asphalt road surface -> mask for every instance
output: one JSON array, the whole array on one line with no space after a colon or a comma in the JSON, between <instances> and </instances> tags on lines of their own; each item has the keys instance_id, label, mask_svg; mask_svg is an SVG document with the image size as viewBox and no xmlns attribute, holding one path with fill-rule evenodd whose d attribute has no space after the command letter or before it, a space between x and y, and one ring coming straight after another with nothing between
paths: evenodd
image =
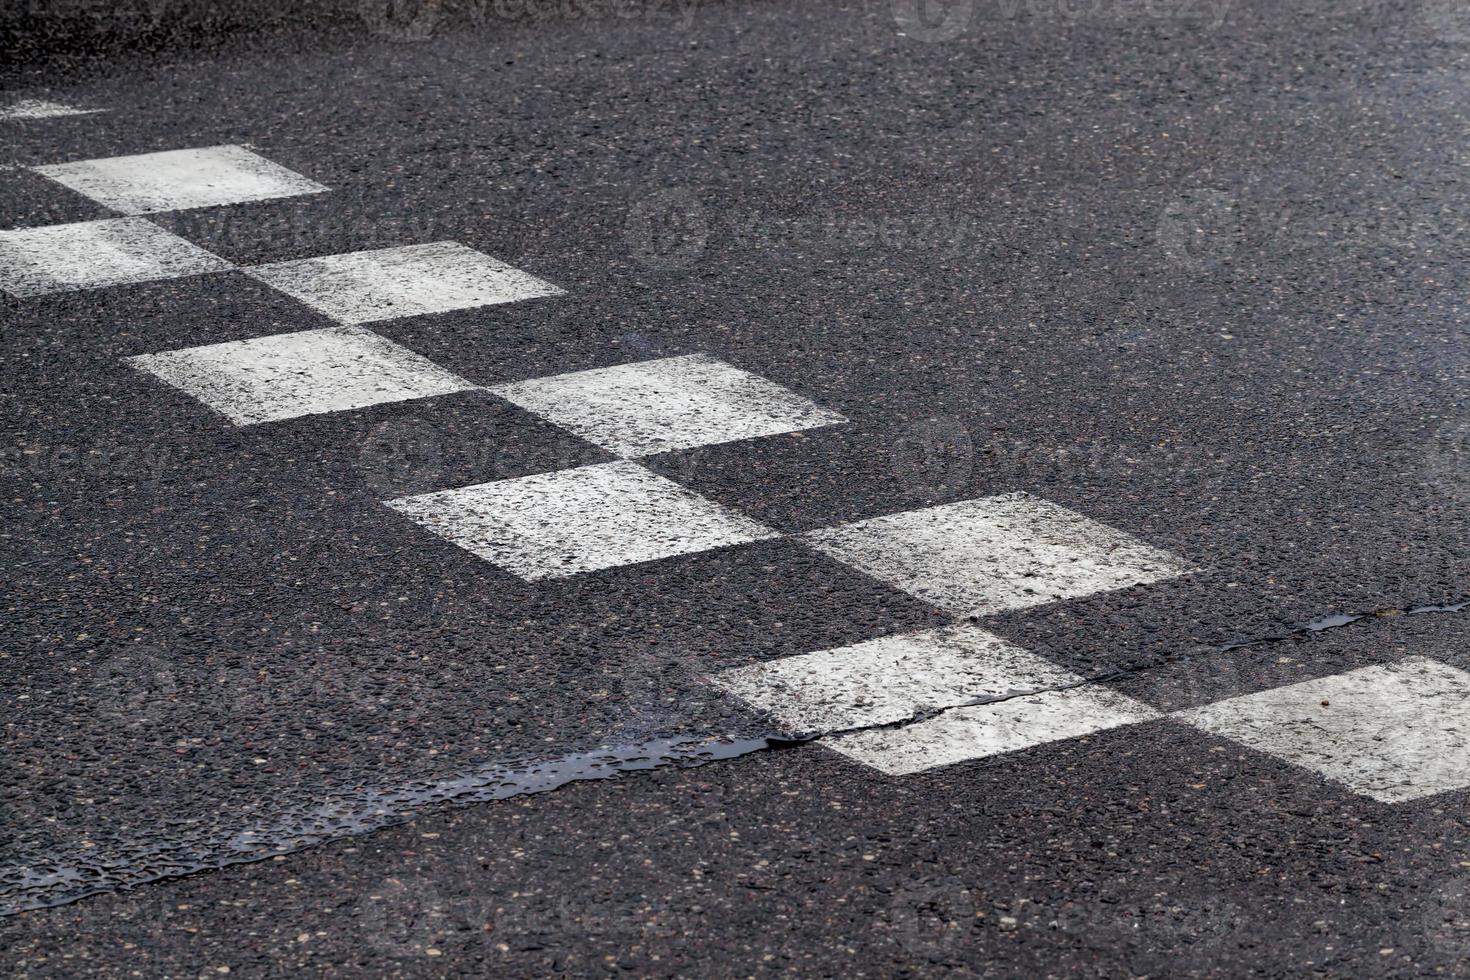
<instances>
[{"instance_id":1,"label":"asphalt road surface","mask_svg":"<svg viewBox=\"0 0 1470 980\"><path fill-rule=\"evenodd\" d=\"M1450 2L793 2L509 4L444 1L210 19L208 4L145 4L103 21L94 5L29 5L12 30L0 109L0 262L4 617L0 631L0 974L15 976L495 975L1453 976L1470 974L1470 358L1469 15Z\"/></svg>"}]
</instances>

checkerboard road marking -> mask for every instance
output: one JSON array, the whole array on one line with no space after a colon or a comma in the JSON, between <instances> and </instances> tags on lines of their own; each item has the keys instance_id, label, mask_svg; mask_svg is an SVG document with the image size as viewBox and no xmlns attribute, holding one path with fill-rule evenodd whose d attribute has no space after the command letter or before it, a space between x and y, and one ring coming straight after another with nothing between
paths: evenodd
<instances>
[{"instance_id":1,"label":"checkerboard road marking","mask_svg":"<svg viewBox=\"0 0 1470 980\"><path fill-rule=\"evenodd\" d=\"M328 188L266 159L241 146L229 145L96 159L33 167L34 171L121 213L133 215L240 203L325 192Z\"/></svg>"},{"instance_id":2,"label":"checkerboard road marking","mask_svg":"<svg viewBox=\"0 0 1470 980\"><path fill-rule=\"evenodd\" d=\"M715 685L766 712L792 734L869 729L822 738L821 744L890 775L902 775L1158 718L1159 714L1143 704L1105 688L1080 686L1084 679L977 627L961 625L892 636L723 672L714 679ZM929 711L943 711L935 717L894 728L873 728L903 722Z\"/></svg>"},{"instance_id":3,"label":"checkerboard road marking","mask_svg":"<svg viewBox=\"0 0 1470 980\"><path fill-rule=\"evenodd\" d=\"M0 120L23 120L64 117L95 114L104 110L79 108L57 102L39 99L23 99L5 106L0 106Z\"/></svg>"},{"instance_id":4,"label":"checkerboard road marking","mask_svg":"<svg viewBox=\"0 0 1470 980\"><path fill-rule=\"evenodd\" d=\"M17 298L196 275L233 269L233 264L141 218L124 218L0 231L0 288Z\"/></svg>"},{"instance_id":5,"label":"checkerboard road marking","mask_svg":"<svg viewBox=\"0 0 1470 980\"><path fill-rule=\"evenodd\" d=\"M369 331L357 328L324 328L131 357L128 363L191 395L240 426L458 392L476 387L415 353Z\"/></svg>"},{"instance_id":6,"label":"checkerboard road marking","mask_svg":"<svg viewBox=\"0 0 1470 980\"><path fill-rule=\"evenodd\" d=\"M960 625L889 636L855 644L724 671L714 679L717 686L771 715L791 734L808 734L899 723L924 712L1077 683L1075 675L976 626Z\"/></svg>"},{"instance_id":7,"label":"checkerboard road marking","mask_svg":"<svg viewBox=\"0 0 1470 980\"><path fill-rule=\"evenodd\" d=\"M1176 713L1175 717L1197 727L1309 769L1383 803L1398 803L1470 786L1470 674L1428 658L1414 657L1389 665L1373 666L1247 695Z\"/></svg>"},{"instance_id":8,"label":"checkerboard road marking","mask_svg":"<svg viewBox=\"0 0 1470 980\"><path fill-rule=\"evenodd\" d=\"M986 615L1153 582L1184 574L1191 569L1177 557L1060 506L1021 492L893 514L803 535L811 546L884 582L958 615Z\"/></svg>"},{"instance_id":9,"label":"checkerboard road marking","mask_svg":"<svg viewBox=\"0 0 1470 980\"><path fill-rule=\"evenodd\" d=\"M778 534L632 462L617 461L391 500L387 505L449 541L531 582L556 578L772 538Z\"/></svg>"},{"instance_id":10,"label":"checkerboard road marking","mask_svg":"<svg viewBox=\"0 0 1470 980\"><path fill-rule=\"evenodd\" d=\"M325 256L266 265L244 271L344 324L357 324L388 319L438 313L563 294L562 289L454 241Z\"/></svg>"},{"instance_id":11,"label":"checkerboard road marking","mask_svg":"<svg viewBox=\"0 0 1470 980\"><path fill-rule=\"evenodd\" d=\"M1150 707L1104 687L1082 686L1017 697L978 706L955 708L932 718L902 727L872 729L823 739L820 744L890 775L906 775L952 764L1024 749L1055 741L1081 737L1114 728L1151 721L1161 716Z\"/></svg>"},{"instance_id":12,"label":"checkerboard road marking","mask_svg":"<svg viewBox=\"0 0 1470 980\"><path fill-rule=\"evenodd\" d=\"M845 422L845 418L775 383L700 353L540 378L491 388L494 393L575 433L616 455L631 458L667 451L778 434Z\"/></svg>"}]
</instances>

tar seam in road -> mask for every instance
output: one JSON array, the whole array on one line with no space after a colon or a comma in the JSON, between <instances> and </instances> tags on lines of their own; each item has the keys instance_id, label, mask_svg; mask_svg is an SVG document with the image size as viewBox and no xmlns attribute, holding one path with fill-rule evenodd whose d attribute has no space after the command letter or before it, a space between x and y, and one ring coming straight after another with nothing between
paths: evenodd
<instances>
[{"instance_id":1,"label":"tar seam in road","mask_svg":"<svg viewBox=\"0 0 1470 980\"><path fill-rule=\"evenodd\" d=\"M621 778L624 774L676 767L690 768L858 731L896 728L937 717L950 711L1098 684L1190 658L1162 658L1143 666L1086 677L1072 684L1008 692L942 708L916 711L913 716L887 724L807 733L731 738L686 736L604 747L544 761L488 766L451 779L415 782L324 802L292 818L254 824L228 835L174 848L153 848L142 861L120 857L97 857L89 866L67 863L0 866L0 917L67 904L87 897L234 865L264 861L331 841L407 823L435 805L467 805L551 791L573 783ZM1215 654L1288 641L1366 621L1403 616L1463 612L1470 608L1470 597L1460 601L1319 617L1281 633L1230 643L1210 650Z\"/></svg>"}]
</instances>

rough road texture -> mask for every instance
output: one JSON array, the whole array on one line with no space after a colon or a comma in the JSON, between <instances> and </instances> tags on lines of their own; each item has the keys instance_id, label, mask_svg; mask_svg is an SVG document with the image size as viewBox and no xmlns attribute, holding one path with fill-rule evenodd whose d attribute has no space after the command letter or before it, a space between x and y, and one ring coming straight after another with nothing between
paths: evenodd
<instances>
[{"instance_id":1,"label":"rough road texture","mask_svg":"<svg viewBox=\"0 0 1470 980\"><path fill-rule=\"evenodd\" d=\"M802 533L939 504L1025 491L1179 558L1194 574L985 616L986 631L1163 713L1417 656L1468 670L1463 613L1377 616L1339 629L1227 650L1320 617L1461 600L1470 567L1464 156L1470 25L1450 3L1233 4L1217 22L1213 8L959 4L956 21L913 20L909 4L775 1L423 21L346 15L329 35L283 27L279 49L194 27L127 54L17 59L7 96L106 111L0 121L6 163L23 168L180 148L243 145L329 192L151 215L155 224L239 267L455 240L566 290L565 296L372 323L374 331L477 387L449 395L238 427L124 359L335 324L240 270L3 300L5 617L0 622L0 896L17 908L253 857L268 859L0 919L0 972L37 975L335 972L539 975L620 967L648 974L925 973L947 965L980 974L1456 974L1470 958L1470 870L1461 790L1390 804L1235 741L1166 718L898 777L817 746L764 750L772 723L706 682L711 673L956 622L958 617L800 544ZM382 501L607 462L614 454L492 394L495 387L655 357L706 354L805 395L846 423L653 455L640 464L782 536L648 563L528 582L403 519ZM0 173L0 227L13 230L116 216L30 168ZM448 810L365 835L425 798L490 798L624 767L740 755Z\"/></svg>"}]
</instances>

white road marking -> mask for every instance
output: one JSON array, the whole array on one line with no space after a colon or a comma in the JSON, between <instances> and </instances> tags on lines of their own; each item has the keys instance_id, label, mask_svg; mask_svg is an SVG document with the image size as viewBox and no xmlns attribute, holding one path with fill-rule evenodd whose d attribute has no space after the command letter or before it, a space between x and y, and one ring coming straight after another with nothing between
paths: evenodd
<instances>
[{"instance_id":1,"label":"white road marking","mask_svg":"<svg viewBox=\"0 0 1470 980\"><path fill-rule=\"evenodd\" d=\"M128 358L128 363L188 393L240 426L469 390L476 387L413 352L367 330L358 328L326 328L210 345Z\"/></svg>"},{"instance_id":2,"label":"white road marking","mask_svg":"<svg viewBox=\"0 0 1470 980\"><path fill-rule=\"evenodd\" d=\"M891 724L909 719L923 710L949 708L983 699L1068 686L1081 682L1079 677L1030 652L974 626L960 625L884 637L857 644L724 671L713 679L717 686L768 713L795 735Z\"/></svg>"},{"instance_id":3,"label":"white road marking","mask_svg":"<svg viewBox=\"0 0 1470 980\"><path fill-rule=\"evenodd\" d=\"M848 421L844 418L777 384L701 353L541 378L496 387L490 390L519 406L543 416L620 456L637 457L665 451L778 434Z\"/></svg>"},{"instance_id":4,"label":"white road marking","mask_svg":"<svg viewBox=\"0 0 1470 980\"><path fill-rule=\"evenodd\" d=\"M233 264L141 218L124 218L0 231L0 290L22 297L173 278L230 270Z\"/></svg>"},{"instance_id":5,"label":"white road marking","mask_svg":"<svg viewBox=\"0 0 1470 980\"><path fill-rule=\"evenodd\" d=\"M549 579L776 537L777 533L694 493L634 463L622 461L576 468L387 501L389 506L451 542L529 581Z\"/></svg>"},{"instance_id":6,"label":"white road marking","mask_svg":"<svg viewBox=\"0 0 1470 980\"><path fill-rule=\"evenodd\" d=\"M1191 569L1177 557L1062 507L1020 492L904 512L804 534L809 545L882 581L959 615L985 615L1154 582L1183 574Z\"/></svg>"},{"instance_id":7,"label":"white road marking","mask_svg":"<svg viewBox=\"0 0 1470 980\"><path fill-rule=\"evenodd\" d=\"M1014 698L983 705L952 709L933 718L902 727L873 729L825 739L818 743L890 775L904 775L970 760L1009 752L1055 741L1083 736L1116 727L1150 721L1162 716L1146 705L1103 687L1083 686Z\"/></svg>"},{"instance_id":8,"label":"white road marking","mask_svg":"<svg viewBox=\"0 0 1470 980\"><path fill-rule=\"evenodd\" d=\"M319 257L260 266L244 271L344 324L352 324L450 311L563 294L564 290L454 241Z\"/></svg>"},{"instance_id":9,"label":"white road marking","mask_svg":"<svg viewBox=\"0 0 1470 980\"><path fill-rule=\"evenodd\" d=\"M241 203L323 192L328 188L262 157L241 146L228 145L78 161L30 168L104 205L125 214L140 214Z\"/></svg>"},{"instance_id":10,"label":"white road marking","mask_svg":"<svg viewBox=\"0 0 1470 980\"><path fill-rule=\"evenodd\" d=\"M88 115L104 111L96 109L83 109L61 103L39 99L23 99L6 106L0 107L0 120L35 119Z\"/></svg>"},{"instance_id":11,"label":"white road marking","mask_svg":"<svg viewBox=\"0 0 1470 980\"><path fill-rule=\"evenodd\" d=\"M1470 786L1470 674L1428 658L1414 657L1389 665L1368 667L1235 698L1174 714L1182 721L1309 769L1383 803L1397 803Z\"/></svg>"}]
</instances>

